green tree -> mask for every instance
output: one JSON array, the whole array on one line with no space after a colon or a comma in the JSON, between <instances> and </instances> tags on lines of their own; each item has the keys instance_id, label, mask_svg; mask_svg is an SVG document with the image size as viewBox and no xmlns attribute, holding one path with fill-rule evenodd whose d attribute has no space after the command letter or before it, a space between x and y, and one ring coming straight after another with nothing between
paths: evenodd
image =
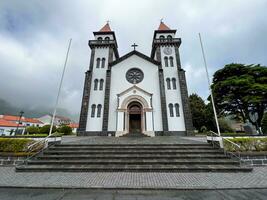
<instances>
[{"instance_id":1,"label":"green tree","mask_svg":"<svg viewBox=\"0 0 267 200\"><path fill-rule=\"evenodd\" d=\"M72 128L68 126L64 125L63 124L60 128L59 126L59 131L60 133L64 133L64 135L68 135L72 133Z\"/></svg>"},{"instance_id":2,"label":"green tree","mask_svg":"<svg viewBox=\"0 0 267 200\"><path fill-rule=\"evenodd\" d=\"M263 134L267 134L267 111L264 115L264 116L261 123L262 130Z\"/></svg>"},{"instance_id":3,"label":"green tree","mask_svg":"<svg viewBox=\"0 0 267 200\"><path fill-rule=\"evenodd\" d=\"M50 129L50 125L44 125L44 126L40 128L40 133L47 134L49 134ZM52 133L56 132L56 128L57 127L53 126L52 131Z\"/></svg>"},{"instance_id":4,"label":"green tree","mask_svg":"<svg viewBox=\"0 0 267 200\"><path fill-rule=\"evenodd\" d=\"M26 128L26 132L29 134L38 134L39 132L39 127L30 126Z\"/></svg>"},{"instance_id":5,"label":"green tree","mask_svg":"<svg viewBox=\"0 0 267 200\"><path fill-rule=\"evenodd\" d=\"M267 105L267 68L263 66L257 65L230 64L221 69L215 72L212 86L216 107L220 113L231 114L235 115L237 117L241 117L243 121L249 120L256 128L258 131L265 110ZM253 120L252 113L254 113L258 116L256 121Z\"/></svg>"},{"instance_id":6,"label":"green tree","mask_svg":"<svg viewBox=\"0 0 267 200\"><path fill-rule=\"evenodd\" d=\"M196 94L191 94L189 97L189 101L192 115L193 123L194 127L198 130L201 131L201 127L204 126L205 126L206 122L205 110L206 106L204 101L201 97Z\"/></svg>"}]
</instances>

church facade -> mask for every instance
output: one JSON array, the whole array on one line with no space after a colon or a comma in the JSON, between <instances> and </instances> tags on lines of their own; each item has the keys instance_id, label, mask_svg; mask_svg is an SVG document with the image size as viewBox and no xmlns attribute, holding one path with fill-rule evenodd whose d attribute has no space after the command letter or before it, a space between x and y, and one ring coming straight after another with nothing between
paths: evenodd
<instances>
[{"instance_id":1,"label":"church facade","mask_svg":"<svg viewBox=\"0 0 267 200\"><path fill-rule=\"evenodd\" d=\"M118 47L115 34L111 29L108 23L99 31L94 33L94 40L89 40L89 46L91 49L91 57L89 66L89 70L85 73L85 79L78 132L77 134L81 136L93 136L98 135L109 136L121 136L134 133L140 133L149 136L172 135L190 135L193 131L192 119L189 105L187 87L185 73L181 66L179 54L179 47L181 43L181 39L175 37L176 31L161 22L157 31L155 29L152 44L151 56L147 56L135 50L135 49L124 56L120 57L118 51Z\"/></svg>"}]
</instances>

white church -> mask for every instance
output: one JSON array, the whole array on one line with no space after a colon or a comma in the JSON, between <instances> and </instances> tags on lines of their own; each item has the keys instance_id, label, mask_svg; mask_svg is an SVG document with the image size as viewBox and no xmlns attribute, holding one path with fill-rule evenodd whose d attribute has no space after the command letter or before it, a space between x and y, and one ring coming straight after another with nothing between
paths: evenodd
<instances>
[{"instance_id":1,"label":"white church","mask_svg":"<svg viewBox=\"0 0 267 200\"><path fill-rule=\"evenodd\" d=\"M152 39L152 47L150 56L145 55L135 50L136 44L133 45L134 50L123 56L119 57L117 41L115 34L111 29L108 23L98 31L94 33L94 39L89 41L89 46L91 49L91 55L89 69L85 74L85 78L78 133L79 136L125 136L135 134L150 136L179 135L190 135L193 131L192 119L189 104L185 72L182 68L179 55L179 48L181 43L181 39L176 37L176 30L171 29L165 24L161 22Z\"/></svg>"}]
</instances>

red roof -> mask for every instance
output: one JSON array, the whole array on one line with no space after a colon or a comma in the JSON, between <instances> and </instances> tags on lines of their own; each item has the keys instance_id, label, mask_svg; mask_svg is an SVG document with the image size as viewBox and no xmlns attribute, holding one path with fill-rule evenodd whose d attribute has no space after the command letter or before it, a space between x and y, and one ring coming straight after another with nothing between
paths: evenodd
<instances>
[{"instance_id":1,"label":"red roof","mask_svg":"<svg viewBox=\"0 0 267 200\"><path fill-rule=\"evenodd\" d=\"M0 127L16 127L19 125L16 123L11 121L3 120L5 119L0 119ZM22 123L21 125L20 123L19 127L23 127Z\"/></svg>"},{"instance_id":2,"label":"red roof","mask_svg":"<svg viewBox=\"0 0 267 200\"><path fill-rule=\"evenodd\" d=\"M79 124L77 123L72 123L68 125L69 127L74 128L78 128L79 126Z\"/></svg>"},{"instance_id":3,"label":"red roof","mask_svg":"<svg viewBox=\"0 0 267 200\"><path fill-rule=\"evenodd\" d=\"M110 29L109 23L105 23L107 24L101 28L99 32L112 32L111 27Z\"/></svg>"},{"instance_id":4,"label":"red roof","mask_svg":"<svg viewBox=\"0 0 267 200\"><path fill-rule=\"evenodd\" d=\"M19 116L6 115L2 115L1 117L0 115L0 119L3 119L7 121L19 121ZM42 122L37 119L33 118L29 118L23 117L21 118L21 122L37 123L42 124Z\"/></svg>"},{"instance_id":5,"label":"red roof","mask_svg":"<svg viewBox=\"0 0 267 200\"><path fill-rule=\"evenodd\" d=\"M167 25L162 22L161 22L158 28L158 30L171 30Z\"/></svg>"}]
</instances>

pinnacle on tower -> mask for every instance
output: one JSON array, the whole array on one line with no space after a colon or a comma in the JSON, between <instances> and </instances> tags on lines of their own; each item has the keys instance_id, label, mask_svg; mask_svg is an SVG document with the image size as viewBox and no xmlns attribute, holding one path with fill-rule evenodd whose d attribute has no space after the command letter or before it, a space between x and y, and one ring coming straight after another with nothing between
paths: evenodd
<instances>
[{"instance_id":1,"label":"pinnacle on tower","mask_svg":"<svg viewBox=\"0 0 267 200\"><path fill-rule=\"evenodd\" d=\"M161 30L165 31L163 30L172 30L165 24L163 24L165 23L161 21L159 26L158 29L158 30L162 31Z\"/></svg>"},{"instance_id":2,"label":"pinnacle on tower","mask_svg":"<svg viewBox=\"0 0 267 200\"><path fill-rule=\"evenodd\" d=\"M112 32L111 28L110 27L108 22L98 31L101 32Z\"/></svg>"}]
</instances>

